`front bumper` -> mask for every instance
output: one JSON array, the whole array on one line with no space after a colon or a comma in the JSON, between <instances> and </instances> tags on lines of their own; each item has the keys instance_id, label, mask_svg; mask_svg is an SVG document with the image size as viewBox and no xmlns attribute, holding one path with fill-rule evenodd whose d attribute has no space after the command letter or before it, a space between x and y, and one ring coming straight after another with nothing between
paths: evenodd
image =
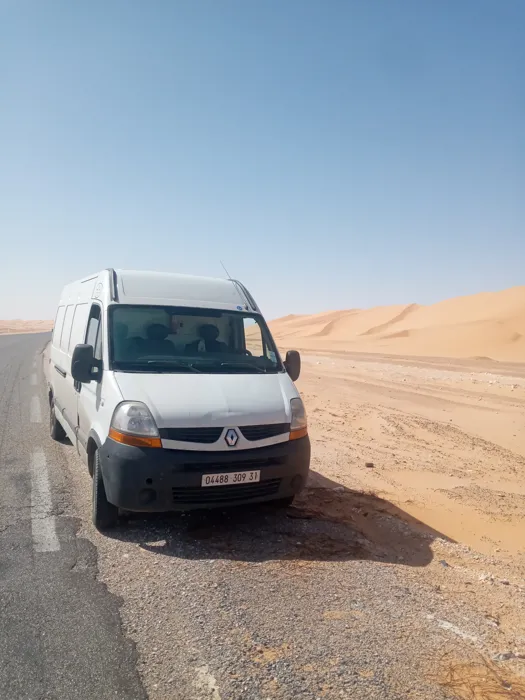
<instances>
[{"instance_id":1,"label":"front bumper","mask_svg":"<svg viewBox=\"0 0 525 700\"><path fill-rule=\"evenodd\" d=\"M310 464L310 444L308 436L300 439L248 450L207 452L173 450L161 448L142 448L123 445L108 438L100 450L100 463L107 497L110 502L124 510L150 512L158 512L223 507L239 504L261 502L290 497L300 492L306 483ZM201 487L201 475L233 471L261 469L260 483L223 486Z\"/></svg>"}]
</instances>

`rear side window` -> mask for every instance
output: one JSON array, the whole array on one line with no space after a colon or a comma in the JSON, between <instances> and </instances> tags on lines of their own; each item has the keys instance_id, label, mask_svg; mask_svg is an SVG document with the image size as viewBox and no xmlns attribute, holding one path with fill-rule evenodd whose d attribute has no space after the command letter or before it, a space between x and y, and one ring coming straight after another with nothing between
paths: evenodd
<instances>
[{"instance_id":1,"label":"rear side window","mask_svg":"<svg viewBox=\"0 0 525 700\"><path fill-rule=\"evenodd\" d=\"M75 306L76 305L68 305L66 308L63 326L61 336L60 347L62 351L67 352L69 347L69 342L71 331Z\"/></svg>"},{"instance_id":2,"label":"rear side window","mask_svg":"<svg viewBox=\"0 0 525 700\"><path fill-rule=\"evenodd\" d=\"M93 346L96 359L101 360L102 358L102 343L101 320L101 311L98 305L94 304L91 308L88 323L86 335L86 344Z\"/></svg>"},{"instance_id":3,"label":"rear side window","mask_svg":"<svg viewBox=\"0 0 525 700\"><path fill-rule=\"evenodd\" d=\"M76 345L83 343L86 332L87 320L88 322L89 308L90 308L88 303L84 303L76 305L73 321L69 345L69 352L72 353Z\"/></svg>"},{"instance_id":4,"label":"rear side window","mask_svg":"<svg viewBox=\"0 0 525 700\"><path fill-rule=\"evenodd\" d=\"M57 312L53 332L53 337L52 344L57 347L59 346L63 326L65 311L65 306L59 306Z\"/></svg>"}]
</instances>

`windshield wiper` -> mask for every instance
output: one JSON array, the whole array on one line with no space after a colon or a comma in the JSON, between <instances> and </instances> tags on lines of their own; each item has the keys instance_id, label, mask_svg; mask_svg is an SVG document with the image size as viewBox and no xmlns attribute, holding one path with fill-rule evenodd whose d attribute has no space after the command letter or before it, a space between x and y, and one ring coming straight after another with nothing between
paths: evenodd
<instances>
[{"instance_id":1,"label":"windshield wiper","mask_svg":"<svg viewBox=\"0 0 525 700\"><path fill-rule=\"evenodd\" d=\"M258 366L242 362L227 361L225 362L221 362L219 366L228 368L237 369L253 370L260 373L266 373L266 370Z\"/></svg>"},{"instance_id":2,"label":"windshield wiper","mask_svg":"<svg viewBox=\"0 0 525 700\"><path fill-rule=\"evenodd\" d=\"M214 373L213 370L219 371L222 369L244 370L247 372L267 373L266 370L258 366L248 362L236 361L222 361L218 358L205 358L204 357L193 360L193 363L199 366L207 369Z\"/></svg>"},{"instance_id":3,"label":"windshield wiper","mask_svg":"<svg viewBox=\"0 0 525 700\"><path fill-rule=\"evenodd\" d=\"M195 367L192 363L175 360L148 360L147 363L148 366L154 365L167 370L176 368L177 369L186 369L193 372L198 373L203 373L199 369Z\"/></svg>"}]
</instances>

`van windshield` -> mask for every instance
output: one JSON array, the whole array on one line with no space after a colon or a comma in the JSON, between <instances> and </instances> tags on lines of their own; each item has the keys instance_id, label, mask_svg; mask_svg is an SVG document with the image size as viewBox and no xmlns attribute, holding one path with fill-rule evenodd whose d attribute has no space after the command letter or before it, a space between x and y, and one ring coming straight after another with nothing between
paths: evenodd
<instances>
[{"instance_id":1,"label":"van windshield","mask_svg":"<svg viewBox=\"0 0 525 700\"><path fill-rule=\"evenodd\" d=\"M242 312L181 307L117 305L109 309L109 334L111 366L113 370L133 372L202 373L274 373L284 370L273 340L261 315Z\"/></svg>"}]
</instances>

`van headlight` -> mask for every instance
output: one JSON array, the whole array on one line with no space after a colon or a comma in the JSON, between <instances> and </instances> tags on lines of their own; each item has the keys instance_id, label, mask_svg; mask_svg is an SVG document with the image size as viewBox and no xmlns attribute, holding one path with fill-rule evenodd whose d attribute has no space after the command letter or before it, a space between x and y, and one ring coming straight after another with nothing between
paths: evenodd
<instances>
[{"instance_id":1,"label":"van headlight","mask_svg":"<svg viewBox=\"0 0 525 700\"><path fill-rule=\"evenodd\" d=\"M298 439L304 437L308 434L307 425L307 418L305 408L303 402L300 398L295 398L290 401L291 412L290 440Z\"/></svg>"},{"instance_id":2,"label":"van headlight","mask_svg":"<svg viewBox=\"0 0 525 700\"><path fill-rule=\"evenodd\" d=\"M120 443L138 447L162 447L158 429L154 419L149 409L143 402L125 401L118 405L114 411L109 434L110 438Z\"/></svg>"}]
</instances>

